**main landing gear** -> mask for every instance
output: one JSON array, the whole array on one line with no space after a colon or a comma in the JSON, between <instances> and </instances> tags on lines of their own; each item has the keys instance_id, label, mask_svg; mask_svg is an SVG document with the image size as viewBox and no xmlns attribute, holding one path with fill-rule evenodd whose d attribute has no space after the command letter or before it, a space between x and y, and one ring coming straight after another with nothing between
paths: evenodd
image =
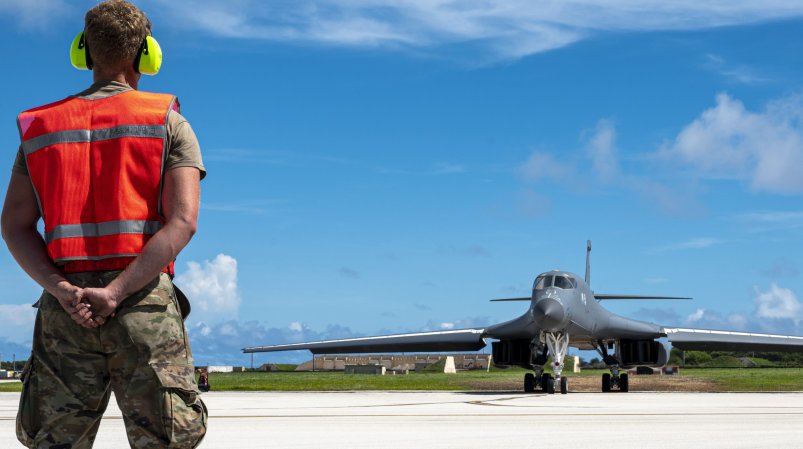
<instances>
[{"instance_id":1,"label":"main landing gear","mask_svg":"<svg viewBox=\"0 0 803 449\"><path fill-rule=\"evenodd\" d=\"M629 392L629 381L627 373L618 374L618 367L611 367L612 374L606 373L602 375L602 392L604 393L611 392L613 388L617 388L621 392Z\"/></svg>"},{"instance_id":2,"label":"main landing gear","mask_svg":"<svg viewBox=\"0 0 803 449\"><path fill-rule=\"evenodd\" d=\"M557 386L561 394L568 394L568 378L561 376L562 370L564 366L564 360L568 348L569 338L568 334L562 333L543 333L543 339L546 343L546 348L539 344L543 349L539 356L534 359L532 365L535 373L525 373L524 380L524 392L534 392L539 388L544 392L548 394L554 394ZM552 365L554 376L548 373L543 373L543 368L547 361L548 352L553 354L553 363ZM540 343L540 339L536 343Z\"/></svg>"},{"instance_id":3,"label":"main landing gear","mask_svg":"<svg viewBox=\"0 0 803 449\"><path fill-rule=\"evenodd\" d=\"M621 392L629 392L629 378L627 373L620 373L619 370L618 360L608 354L606 346L602 340L598 340L598 352L602 355L603 360L610 369L611 373L606 373L602 375L602 380L601 389L603 393L611 392L614 388L619 390Z\"/></svg>"}]
</instances>

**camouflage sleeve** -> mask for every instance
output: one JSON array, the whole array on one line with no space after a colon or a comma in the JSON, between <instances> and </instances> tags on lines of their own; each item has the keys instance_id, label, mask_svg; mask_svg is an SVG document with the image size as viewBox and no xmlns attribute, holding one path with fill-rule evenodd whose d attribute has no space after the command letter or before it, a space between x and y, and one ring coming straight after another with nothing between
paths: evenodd
<instances>
[{"instance_id":1,"label":"camouflage sleeve","mask_svg":"<svg viewBox=\"0 0 803 449\"><path fill-rule=\"evenodd\" d=\"M200 148L197 138L189 123L180 113L174 111L169 114L167 128L168 138L168 153L165 165L165 170L169 170L180 167L196 167L200 172L202 180L205 177L206 171L202 160Z\"/></svg>"},{"instance_id":2,"label":"camouflage sleeve","mask_svg":"<svg viewBox=\"0 0 803 449\"><path fill-rule=\"evenodd\" d=\"M23 150L21 144L17 152L12 170L14 172L28 176L29 175L27 167L27 162L24 156Z\"/></svg>"}]
</instances>

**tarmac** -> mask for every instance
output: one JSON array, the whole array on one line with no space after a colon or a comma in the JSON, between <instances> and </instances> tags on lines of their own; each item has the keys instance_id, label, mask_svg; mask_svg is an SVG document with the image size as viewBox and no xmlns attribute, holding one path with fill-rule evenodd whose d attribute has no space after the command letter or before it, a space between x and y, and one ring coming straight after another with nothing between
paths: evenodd
<instances>
[{"instance_id":1,"label":"tarmac","mask_svg":"<svg viewBox=\"0 0 803 449\"><path fill-rule=\"evenodd\" d=\"M494 447L641 448L658 447L681 448L752 448L803 447L803 393L571 393L567 395L524 394L517 392L474 393L470 392L210 392L202 396L210 411L208 431L201 448L483 448ZM95 447L103 449L128 448L120 411L112 401L101 425ZM15 437L14 423L19 393L0 393L0 448L21 447Z\"/></svg>"}]
</instances>

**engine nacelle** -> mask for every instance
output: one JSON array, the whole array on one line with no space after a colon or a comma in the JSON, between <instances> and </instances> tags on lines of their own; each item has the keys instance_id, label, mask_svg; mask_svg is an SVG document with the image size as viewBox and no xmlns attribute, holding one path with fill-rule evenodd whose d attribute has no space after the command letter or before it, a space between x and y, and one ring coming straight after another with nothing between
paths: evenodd
<instances>
[{"instance_id":1,"label":"engine nacelle","mask_svg":"<svg viewBox=\"0 0 803 449\"><path fill-rule=\"evenodd\" d=\"M621 367L644 366L664 366L668 360L668 352L665 346L657 340L635 340L623 339L618 342L617 357Z\"/></svg>"},{"instance_id":2,"label":"engine nacelle","mask_svg":"<svg viewBox=\"0 0 803 449\"><path fill-rule=\"evenodd\" d=\"M530 340L500 340L492 343L492 351L493 361L496 366L504 367L509 366L518 366L526 368L531 368L531 359Z\"/></svg>"}]
</instances>

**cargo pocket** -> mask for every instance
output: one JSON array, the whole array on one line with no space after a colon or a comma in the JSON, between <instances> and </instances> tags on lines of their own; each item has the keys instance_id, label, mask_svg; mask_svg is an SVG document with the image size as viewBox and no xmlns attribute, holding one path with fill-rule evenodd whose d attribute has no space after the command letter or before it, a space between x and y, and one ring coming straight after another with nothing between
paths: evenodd
<instances>
[{"instance_id":1,"label":"cargo pocket","mask_svg":"<svg viewBox=\"0 0 803 449\"><path fill-rule=\"evenodd\" d=\"M187 349L184 324L178 309L176 301L168 284L153 284L125 300L118 310L117 319L124 329L139 353L139 359L149 364L158 366L171 365L185 365L191 363Z\"/></svg>"},{"instance_id":2,"label":"cargo pocket","mask_svg":"<svg viewBox=\"0 0 803 449\"><path fill-rule=\"evenodd\" d=\"M153 368L161 384L160 394L162 401L162 421L164 429L170 448L183 448L190 449L198 446L206 433L208 412L205 405L200 397L200 393L194 383L194 370L192 366L180 365L158 365Z\"/></svg>"},{"instance_id":3,"label":"cargo pocket","mask_svg":"<svg viewBox=\"0 0 803 449\"><path fill-rule=\"evenodd\" d=\"M23 384L16 422L16 431L18 440L27 447L33 447L34 443L34 439L41 427L37 417L37 406L36 401L39 396L36 390L37 386L37 382L35 378L35 366L33 354L25 364L21 376L21 380Z\"/></svg>"}]
</instances>

